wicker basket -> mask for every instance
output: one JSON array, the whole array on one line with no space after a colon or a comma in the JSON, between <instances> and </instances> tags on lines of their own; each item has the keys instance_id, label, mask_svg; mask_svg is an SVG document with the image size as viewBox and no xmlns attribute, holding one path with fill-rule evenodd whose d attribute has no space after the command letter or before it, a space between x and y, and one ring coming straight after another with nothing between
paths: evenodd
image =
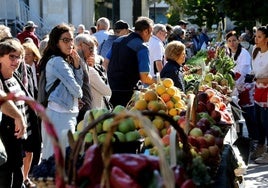
<instances>
[{"instance_id":1,"label":"wicker basket","mask_svg":"<svg viewBox=\"0 0 268 188\"><path fill-rule=\"evenodd\" d=\"M145 130L147 135L151 138L153 145L158 148L158 152L160 163L160 169L163 179L164 184L166 188L173 188L175 185L174 175L170 167L170 166L166 160L165 155L163 148L163 144L156 130L147 116L159 116L169 121L176 131L177 134L183 144L183 150L187 156L187 163L191 163L192 157L190 151L190 147L187 141L187 135L185 134L183 129L181 129L171 117L165 114L158 113L152 112L142 112L125 111L118 114L109 113L105 114L89 123L80 134L78 140L72 144L72 150L68 160L69 165L69 169L67 177L65 171L65 161L59 144L59 140L55 130L52 124L46 114L45 109L42 105L30 98L25 96L18 96L13 93L9 93L6 97L0 97L0 105L9 100L17 101L18 100L24 100L31 108L35 110L43 121L46 130L48 134L52 140L54 150L56 170L55 175L55 179L51 178L46 179L42 178L33 179L37 183L39 187L55 187L59 188L72 187L76 187L77 170L76 163L79 157L79 155L83 147L84 139L85 136L88 131L96 126L100 122L113 117L114 119L110 130L107 134L106 139L102 147L103 151L104 171L101 180L101 187L109 187L109 170L110 158L112 154L111 146L112 144L112 138L115 131L120 122L125 119L131 117L138 121Z\"/></svg>"},{"instance_id":2,"label":"wicker basket","mask_svg":"<svg viewBox=\"0 0 268 188\"><path fill-rule=\"evenodd\" d=\"M161 139L158 134L156 129L152 126L151 121L146 116L160 116L168 121L173 125L176 130L177 134L183 142L183 149L186 154L188 154L187 159L191 164L192 156L190 152L190 147L187 141L187 137L184 132L184 130L177 126L175 121L169 116L165 114L150 112L134 112L126 111L118 114L108 113L110 114L105 114L97 119L92 121L80 134L78 140L75 144L73 152L70 161L70 166L72 166L72 170L68 173L68 184L72 185L76 184L77 175L76 162L83 146L83 141L85 136L90 129L94 128L97 124L106 119L110 118L114 118L111 128L107 133L105 141L103 145L103 153L104 169L102 178L101 187L109 187L109 174L110 170L109 168L110 162L110 158L113 152L112 147L113 142L111 142L114 133L116 129L120 122L127 118L131 117L139 122L146 132L149 137L151 138L153 145L157 147L160 161L160 170L162 173L165 187L174 187L175 183L174 182L174 177L173 173L170 168L170 166L166 160L166 157L163 149L163 145Z\"/></svg>"}]
</instances>

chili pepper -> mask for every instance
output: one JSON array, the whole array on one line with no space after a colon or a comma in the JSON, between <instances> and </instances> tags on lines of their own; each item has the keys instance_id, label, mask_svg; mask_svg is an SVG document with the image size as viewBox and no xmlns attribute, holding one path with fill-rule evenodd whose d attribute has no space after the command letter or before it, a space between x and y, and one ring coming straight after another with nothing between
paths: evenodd
<instances>
[{"instance_id":1,"label":"chili pepper","mask_svg":"<svg viewBox=\"0 0 268 188\"><path fill-rule=\"evenodd\" d=\"M141 188L141 186L133 179L126 173L123 170L116 166L113 166L111 170L110 181L111 188L129 187L134 188Z\"/></svg>"},{"instance_id":2,"label":"chili pepper","mask_svg":"<svg viewBox=\"0 0 268 188\"><path fill-rule=\"evenodd\" d=\"M97 145L95 144L90 147L87 150L85 154L85 158L82 166L78 171L78 182L82 182L84 178L88 178L90 181L89 180L90 185L95 185L100 183L101 178L104 166L103 167L103 162L101 154L101 148Z\"/></svg>"},{"instance_id":3,"label":"chili pepper","mask_svg":"<svg viewBox=\"0 0 268 188\"><path fill-rule=\"evenodd\" d=\"M113 154L110 161L112 166L116 166L120 168L128 174L135 179L137 179L141 171L142 171L148 167L147 159L142 155L132 154Z\"/></svg>"},{"instance_id":4,"label":"chili pepper","mask_svg":"<svg viewBox=\"0 0 268 188\"><path fill-rule=\"evenodd\" d=\"M151 172L156 169L159 169L159 160L153 157L149 157L141 154L137 155L138 154L130 154L127 153L123 154L113 154L111 158L111 165L113 166L117 166L123 170L127 173L132 177L137 180L141 177L139 176L143 176L141 172Z\"/></svg>"}]
</instances>

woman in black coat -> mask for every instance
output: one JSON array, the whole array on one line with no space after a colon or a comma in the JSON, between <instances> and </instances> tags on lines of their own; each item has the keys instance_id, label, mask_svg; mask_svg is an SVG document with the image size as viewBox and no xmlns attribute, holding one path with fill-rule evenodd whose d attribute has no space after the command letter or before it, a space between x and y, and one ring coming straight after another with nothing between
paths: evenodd
<instances>
[{"instance_id":1,"label":"woman in black coat","mask_svg":"<svg viewBox=\"0 0 268 188\"><path fill-rule=\"evenodd\" d=\"M183 75L183 65L185 61L186 55L185 46L182 42L178 41L173 41L169 43L168 43L165 50L165 57L167 61L167 62L160 73L160 77L163 78L170 78L173 80L174 84L174 86L178 87L181 91L185 92L185 87Z\"/></svg>"}]
</instances>

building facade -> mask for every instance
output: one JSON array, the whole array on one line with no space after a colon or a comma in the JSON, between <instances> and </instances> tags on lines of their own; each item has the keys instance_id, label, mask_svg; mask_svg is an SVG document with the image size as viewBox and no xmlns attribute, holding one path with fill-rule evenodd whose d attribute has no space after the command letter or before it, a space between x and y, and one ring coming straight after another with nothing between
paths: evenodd
<instances>
[{"instance_id":1,"label":"building facade","mask_svg":"<svg viewBox=\"0 0 268 188\"><path fill-rule=\"evenodd\" d=\"M0 0L1 7L0 8L0 23L11 27L13 34L20 32L23 28L23 26L28 20L32 20L38 25L37 32L40 38L56 25L63 22L72 24L76 27L80 24L84 24L87 29L95 24L96 20L100 17L105 16L111 21L111 26L116 20L122 19L128 22L131 27L138 16L149 16L149 9L148 0Z\"/></svg>"}]
</instances>

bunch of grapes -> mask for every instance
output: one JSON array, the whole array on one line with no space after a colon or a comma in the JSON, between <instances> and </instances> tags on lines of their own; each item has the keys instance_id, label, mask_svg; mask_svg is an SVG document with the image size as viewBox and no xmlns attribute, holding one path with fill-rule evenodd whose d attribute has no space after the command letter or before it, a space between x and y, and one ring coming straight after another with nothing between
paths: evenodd
<instances>
[{"instance_id":1,"label":"bunch of grapes","mask_svg":"<svg viewBox=\"0 0 268 188\"><path fill-rule=\"evenodd\" d=\"M191 178L197 186L198 185L202 186L209 185L211 182L211 176L210 176L208 167L204 164L202 158L200 157L195 157L193 160L193 162L189 170L192 177Z\"/></svg>"}]
</instances>

